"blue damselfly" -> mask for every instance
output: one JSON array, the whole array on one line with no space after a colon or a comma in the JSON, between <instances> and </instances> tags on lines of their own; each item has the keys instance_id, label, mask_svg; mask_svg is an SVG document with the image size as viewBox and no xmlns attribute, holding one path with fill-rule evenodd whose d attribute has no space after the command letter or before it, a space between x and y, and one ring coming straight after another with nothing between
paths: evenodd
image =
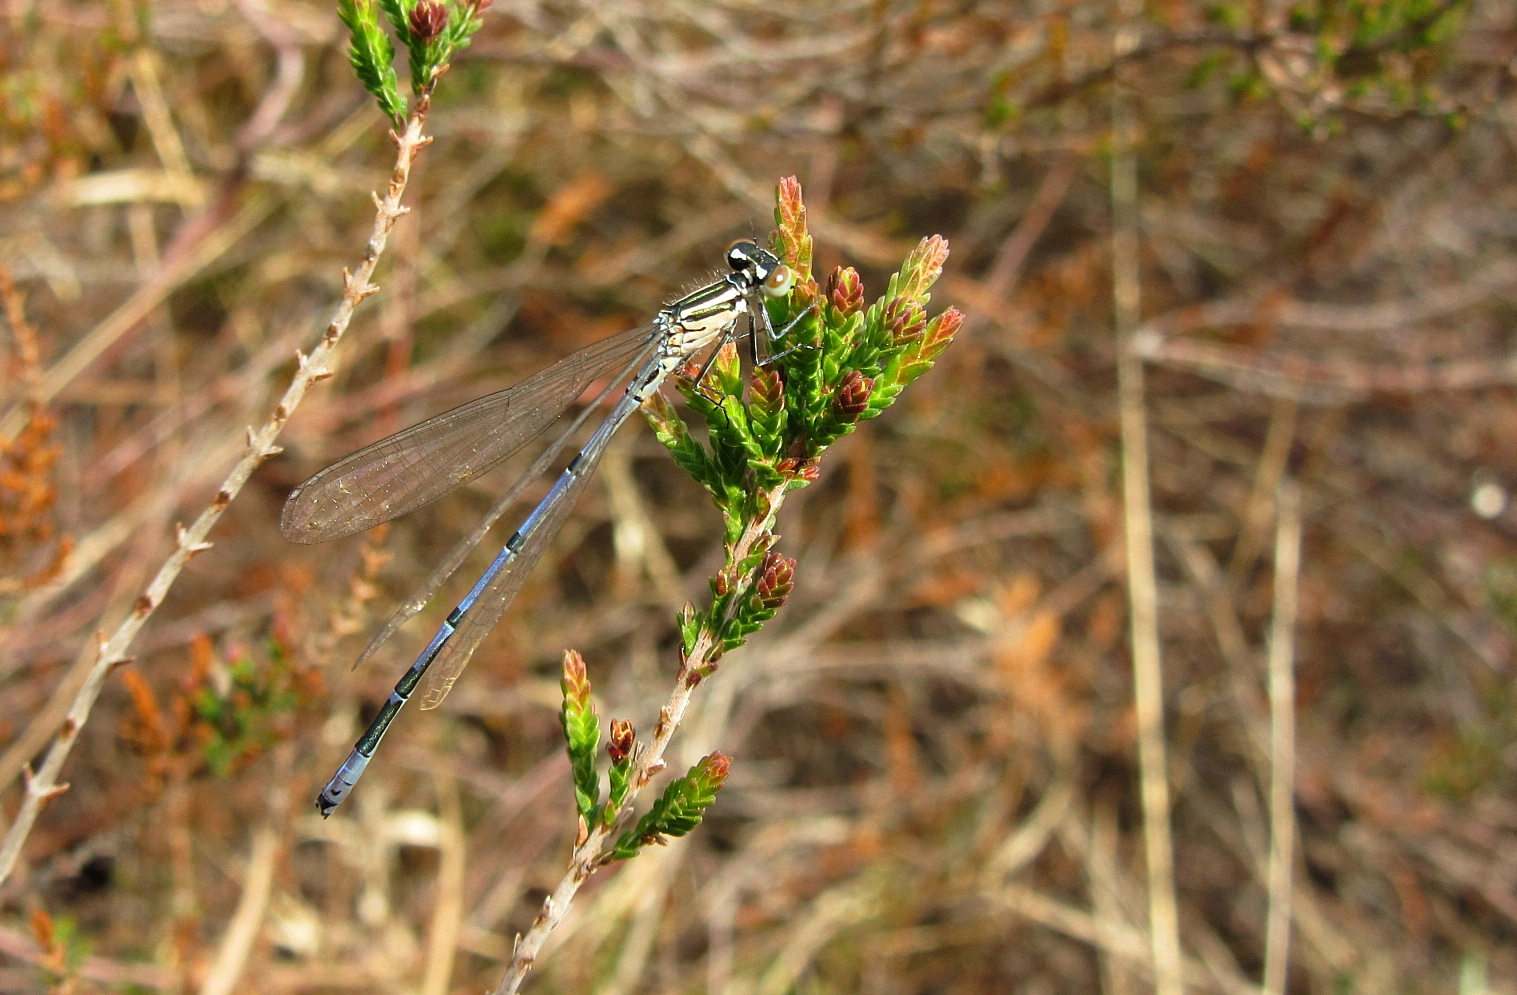
<instances>
[{"instance_id":1,"label":"blue damselfly","mask_svg":"<svg viewBox=\"0 0 1517 995\"><path fill-rule=\"evenodd\" d=\"M289 541L318 543L362 531L426 505L498 465L547 429L590 385L610 376L610 383L497 502L484 519L455 545L416 592L392 614L357 660L363 663L406 621L418 613L532 480L542 475L587 417L627 384L598 427L411 665L316 801L323 816L329 815L353 788L397 714L423 679L422 708L435 708L447 694L477 648L501 617L571 510L616 431L664 381L708 348L712 354L737 336L740 319L746 315L756 362L762 345L773 345L789 328L775 330L762 299L788 295L794 278L788 266L753 241L733 242L725 258L732 272L664 307L649 324L593 344L507 390L470 402L359 450L308 479L291 494L282 512L281 531ZM694 377L699 386L710 364Z\"/></svg>"}]
</instances>

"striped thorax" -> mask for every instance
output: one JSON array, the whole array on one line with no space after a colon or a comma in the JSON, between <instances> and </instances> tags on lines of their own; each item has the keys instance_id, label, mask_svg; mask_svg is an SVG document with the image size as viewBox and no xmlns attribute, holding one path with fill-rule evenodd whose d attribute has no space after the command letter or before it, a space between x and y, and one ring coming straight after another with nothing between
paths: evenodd
<instances>
[{"instance_id":1,"label":"striped thorax","mask_svg":"<svg viewBox=\"0 0 1517 995\"><path fill-rule=\"evenodd\" d=\"M703 349L726 338L742 315L752 316L751 303L756 292L766 297L778 297L788 293L793 279L791 270L774 255L748 240L739 240L729 247L726 257L732 272L721 279L667 305L653 321L660 342L656 367L630 389L642 399L651 394L662 380Z\"/></svg>"}]
</instances>

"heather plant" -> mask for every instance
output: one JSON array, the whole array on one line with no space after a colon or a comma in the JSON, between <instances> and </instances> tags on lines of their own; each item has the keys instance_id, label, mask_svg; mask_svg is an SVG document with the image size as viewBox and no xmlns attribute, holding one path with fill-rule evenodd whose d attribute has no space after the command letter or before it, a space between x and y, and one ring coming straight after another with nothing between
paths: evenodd
<instances>
[{"instance_id":1,"label":"heather plant","mask_svg":"<svg viewBox=\"0 0 1517 995\"><path fill-rule=\"evenodd\" d=\"M192 643L189 671L179 677L165 704L138 670L128 667L121 676L132 701L132 712L121 722L120 735L129 748L144 759L149 792L157 790L163 781L200 775L224 780L243 770L279 742L290 738L297 723L306 718L323 691L317 670L302 666L276 637L259 648L243 647L229 660L219 660L211 639L200 637Z\"/></svg>"},{"instance_id":2,"label":"heather plant","mask_svg":"<svg viewBox=\"0 0 1517 995\"><path fill-rule=\"evenodd\" d=\"M1349 0L1345 2L1313 2L1306 0L1258 24L1255 6L1237 1L1209 6L1208 18L1221 29L1209 39L1222 44L1198 63L1191 82L1195 85L1228 65L1228 87L1240 102L1275 95L1303 129L1320 134L1340 128L1345 112L1377 115L1420 114L1443 116L1458 125L1469 109L1439 89L1438 72L1461 25L1467 5L1461 0Z\"/></svg>"},{"instance_id":3,"label":"heather plant","mask_svg":"<svg viewBox=\"0 0 1517 995\"><path fill-rule=\"evenodd\" d=\"M0 12L0 367L0 677L4 682L0 939L11 988L232 992L241 988L489 990L566 866L582 808L606 866L575 898L543 991L791 991L1252 990L1516 990L1514 829L1517 573L1512 349L1517 11L1511 0L1314 0L1091 4L496 4L464 53L448 42L467 5L351 3L360 38L325 4L32 1ZM400 731L386 775L334 821L313 819L307 804L352 721L390 688L388 667L345 673L360 640L483 500L475 489L379 535L314 551L278 541L275 507L309 464L643 321L769 190L776 161L800 166L818 255L816 305L865 314L918 235L943 232L955 252L936 293L967 310L962 340L899 409L808 469L806 452L878 393L868 366L825 370L833 392L808 389L818 355L797 349L761 369L727 355L741 390L667 391L720 492L686 485L676 507L638 492L642 472L684 473L618 444L519 610L444 715ZM729 488L733 471L824 476L781 510L773 542L750 572L727 571L722 545L741 541L763 486ZM686 639L672 620L688 597L705 672L665 770L637 786ZM596 692L576 678L580 803L567 799L560 727L527 661L556 665L566 645L583 651ZM294 665L330 675L335 701L284 673L275 639ZM807 313L775 354L826 333L831 312ZM865 270L870 294L833 270L827 252ZM353 44L378 94L349 77ZM798 416L819 417L792 453Z\"/></svg>"},{"instance_id":4,"label":"heather plant","mask_svg":"<svg viewBox=\"0 0 1517 995\"><path fill-rule=\"evenodd\" d=\"M775 520L787 494L818 480L825 451L864 421L884 412L910 383L928 371L959 329L963 315L951 308L928 320L929 291L948 256L948 242L938 235L923 239L889 281L884 295L866 309L861 278L852 268L838 268L821 287L812 275L812 247L799 183L792 176L779 183L773 251L795 272L794 292L768 304L772 325L788 330L765 360L745 371L735 344L718 352L705 379L685 377L678 388L707 431L702 441L667 397L655 394L644 410L659 440L711 497L724 522L725 564L710 580L710 601L702 608L688 603L679 614L680 654L674 685L647 741L639 741L630 721L612 719L607 747L610 764L603 780L597 765L600 728L585 660L573 650L564 653L561 718L572 774L579 828L569 868L525 936L520 936L497 995L518 990L547 936L562 918L581 884L601 866L635 857L644 847L688 834L698 826L727 779L732 759L715 751L669 782L647 811L633 823L635 798L665 766L664 754L687 709L693 690L717 671L725 655L741 646L779 612L794 588L796 562L779 551Z\"/></svg>"},{"instance_id":5,"label":"heather plant","mask_svg":"<svg viewBox=\"0 0 1517 995\"><path fill-rule=\"evenodd\" d=\"M378 13L382 12L397 39L407 50L410 88L420 108L425 108L437 79L446 71L454 54L466 48L483 23L482 16L492 0L338 0L338 13L350 34L349 62L366 90L375 97L382 112L398 127L403 127L408 110L408 99L400 93L398 77L394 67L395 47L381 26Z\"/></svg>"}]
</instances>

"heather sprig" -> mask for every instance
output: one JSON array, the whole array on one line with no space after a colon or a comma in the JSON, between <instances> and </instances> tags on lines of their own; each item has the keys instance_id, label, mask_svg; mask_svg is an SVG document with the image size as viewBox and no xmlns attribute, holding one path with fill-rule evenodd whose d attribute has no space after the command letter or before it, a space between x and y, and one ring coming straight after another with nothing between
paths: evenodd
<instances>
[{"instance_id":1,"label":"heather sprig","mask_svg":"<svg viewBox=\"0 0 1517 995\"><path fill-rule=\"evenodd\" d=\"M952 308L928 321L929 292L948 256L948 243L938 235L923 240L890 280L885 294L865 311L862 281L852 268L834 270L823 294L810 273L812 250L798 184L792 179L781 182L774 249L796 273L796 289L787 299L770 302L770 316L777 328L802 315L786 338L773 346L780 358L749 373L745 402L735 347L723 350L703 391L687 381L680 385L692 409L708 424L709 445L701 448L667 402L651 406L650 419L660 439L711 494L727 518L729 539L754 512L760 493L782 480L797 488L815 479L815 462L834 442L853 431L859 421L877 416L894 402L906 385L928 370L962 324L962 315Z\"/></svg>"},{"instance_id":2,"label":"heather sprig","mask_svg":"<svg viewBox=\"0 0 1517 995\"><path fill-rule=\"evenodd\" d=\"M670 837L682 837L700 824L705 811L713 803L729 772L731 759L717 751L701 759L686 775L671 782L633 829L622 833L609 858L621 861L633 857L641 847L651 844L663 845Z\"/></svg>"},{"instance_id":3,"label":"heather sprig","mask_svg":"<svg viewBox=\"0 0 1517 995\"><path fill-rule=\"evenodd\" d=\"M703 383L679 383L690 409L706 424L706 440L699 439L668 399L656 393L643 407L656 435L681 467L709 492L725 523L725 564L710 582L711 600L703 610L687 603L679 613L680 662L673 688L646 742L638 742L630 722L612 720L607 746L610 766L604 803L595 762L599 733L583 659L570 651L564 659L562 722L571 763L580 822L570 866L515 949L496 995L516 993L582 884L602 865L634 857L641 848L687 834L700 823L728 777L730 758L713 752L670 784L630 829L635 797L665 768L664 755L698 685L715 673L721 659L772 620L795 589L797 561L778 552L773 523L787 493L818 479L824 450L893 403L908 384L929 369L963 322L956 309L928 318L929 291L948 256L947 241L936 235L921 242L889 282L886 294L866 309L862 281L852 269L837 269L820 288L811 273L813 247L798 181L791 177L780 182L773 249L794 273L791 294L766 303L773 326L786 332L770 345L769 360L745 371L739 349L729 343L717 352Z\"/></svg>"},{"instance_id":4,"label":"heather sprig","mask_svg":"<svg viewBox=\"0 0 1517 995\"><path fill-rule=\"evenodd\" d=\"M408 105L401 92L394 66L395 46L378 21L381 11L395 38L407 49L411 91L419 102L427 100L437 79L445 72L453 56L467 46L483 22L482 17L492 0L338 0L338 12L350 35L349 60L362 84L376 99L383 113L398 127L404 122Z\"/></svg>"},{"instance_id":5,"label":"heather sprig","mask_svg":"<svg viewBox=\"0 0 1517 995\"><path fill-rule=\"evenodd\" d=\"M567 650L563 656L561 687L563 697L560 718L570 762L576 805L586 831L603 823L610 824L616 819L629 788L629 779L636 746L635 732L630 721L616 718L611 721L606 751L611 760L606 801L601 804L601 779L596 767L596 753L600 738L599 720L591 696L591 684L584 658L574 650Z\"/></svg>"},{"instance_id":6,"label":"heather sprig","mask_svg":"<svg viewBox=\"0 0 1517 995\"><path fill-rule=\"evenodd\" d=\"M350 33L349 61L361 83L378 101L381 111L397 126L406 116L407 102L399 93L397 77L393 67L394 47L378 23L374 0L338 0L338 14Z\"/></svg>"},{"instance_id":7,"label":"heather sprig","mask_svg":"<svg viewBox=\"0 0 1517 995\"><path fill-rule=\"evenodd\" d=\"M787 298L771 302L769 318L778 329L799 318L781 342L773 343L774 361L745 371L740 350L730 342L718 352L703 383L682 379L679 390L707 428L707 440L700 441L667 398L657 393L643 408L654 430L680 466L709 492L724 518L728 562L710 581L711 600L704 610L688 603L679 615L682 682L691 689L716 671L722 656L740 646L778 613L794 587L796 562L777 551L772 519L785 493L818 479L820 458L829 446L890 406L909 383L928 370L961 325L962 315L952 308L928 320L929 291L946 261L949 246L940 236L923 239L891 278L885 294L866 309L861 277L852 269L836 269L824 291L811 276L812 244L798 182L789 177L780 183L773 250L794 270L794 289ZM609 826L621 816L632 752L630 723L612 729L611 799L600 809L593 755L598 736L581 659L573 655L575 677L570 680L570 656L566 656L564 719L581 815ZM640 825L619 839L614 856L623 859L649 838L677 833ZM702 811L682 801L680 811ZM665 808L675 803L666 791Z\"/></svg>"},{"instance_id":8,"label":"heather sprig","mask_svg":"<svg viewBox=\"0 0 1517 995\"><path fill-rule=\"evenodd\" d=\"M584 659L575 650L566 650L563 658L561 686L563 697L560 719L566 742L574 784L576 805L581 816L587 821L594 822L599 802L599 778L595 768L596 750L600 735L598 719L591 697L591 685Z\"/></svg>"},{"instance_id":9,"label":"heather sprig","mask_svg":"<svg viewBox=\"0 0 1517 995\"><path fill-rule=\"evenodd\" d=\"M811 276L812 246L799 184L791 177L780 182L773 249L795 272L795 288L788 298L769 302L770 318L777 328L799 318L784 339L771 347L778 358L743 375L737 349L729 344L718 357L705 384L680 383L691 410L706 422L708 441L702 445L670 403L659 397L644 408L658 438L709 493L723 515L730 557L738 539L760 521L765 534L742 559L730 563L712 583L713 602L704 613L688 606L681 616L682 649L688 658L701 632L714 633L717 657L739 646L775 612L750 596L760 581L779 568L767 528L778 496L816 480L824 450L893 404L907 385L928 370L962 325L962 314L951 308L928 319L929 292L948 256L948 243L938 235L922 240L888 282L886 293L866 309L861 277L851 267L834 270L824 291ZM714 658L696 671L702 677L714 670Z\"/></svg>"}]
</instances>

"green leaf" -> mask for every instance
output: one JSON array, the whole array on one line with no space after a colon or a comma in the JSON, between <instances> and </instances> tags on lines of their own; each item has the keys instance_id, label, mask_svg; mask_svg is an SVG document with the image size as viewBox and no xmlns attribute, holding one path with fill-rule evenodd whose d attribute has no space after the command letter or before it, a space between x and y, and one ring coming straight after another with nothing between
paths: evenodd
<instances>
[{"instance_id":1,"label":"green leaf","mask_svg":"<svg viewBox=\"0 0 1517 995\"><path fill-rule=\"evenodd\" d=\"M688 426L661 393L654 393L644 405L642 409L659 442L669 449L677 463L716 498L718 506L722 507L725 494L722 476L709 453L691 434Z\"/></svg>"},{"instance_id":2,"label":"green leaf","mask_svg":"<svg viewBox=\"0 0 1517 995\"><path fill-rule=\"evenodd\" d=\"M616 844L610 859L628 859L646 844L664 842L665 837L680 837L694 829L702 820L705 811L714 801L729 772L731 759L718 752L714 752L701 760L684 776L671 782L660 797L632 830L623 833Z\"/></svg>"},{"instance_id":3,"label":"green leaf","mask_svg":"<svg viewBox=\"0 0 1517 995\"><path fill-rule=\"evenodd\" d=\"M607 826L613 825L629 791L630 774L634 763L636 744L635 731L630 721L623 719L612 719L607 751L612 761L608 777L609 784L608 797L601 814L603 824Z\"/></svg>"},{"instance_id":4,"label":"green leaf","mask_svg":"<svg viewBox=\"0 0 1517 995\"><path fill-rule=\"evenodd\" d=\"M769 368L759 368L753 371L747 416L754 441L765 463L771 463L779 457L783 450L788 419L785 398L784 380L780 371Z\"/></svg>"},{"instance_id":5,"label":"green leaf","mask_svg":"<svg viewBox=\"0 0 1517 995\"><path fill-rule=\"evenodd\" d=\"M338 15L349 30L351 39L349 61L361 83L376 99L382 111L397 126L404 120L407 108L406 100L400 96L397 77L393 67L394 49L388 37L379 26L373 0L338 0Z\"/></svg>"},{"instance_id":6,"label":"green leaf","mask_svg":"<svg viewBox=\"0 0 1517 995\"><path fill-rule=\"evenodd\" d=\"M743 386L741 361L735 343L729 341L717 352L707 379L726 397L741 397Z\"/></svg>"},{"instance_id":7,"label":"green leaf","mask_svg":"<svg viewBox=\"0 0 1517 995\"><path fill-rule=\"evenodd\" d=\"M416 0L408 3L408 40L410 71L412 90L419 99L430 86L438 73L451 56L452 50L450 25L459 15L446 0Z\"/></svg>"},{"instance_id":8,"label":"green leaf","mask_svg":"<svg viewBox=\"0 0 1517 995\"><path fill-rule=\"evenodd\" d=\"M928 298L927 291L941 275L943 266L949 255L948 241L939 235L934 235L923 239L907 258L899 271L900 281L896 292L905 303L925 305Z\"/></svg>"},{"instance_id":9,"label":"green leaf","mask_svg":"<svg viewBox=\"0 0 1517 995\"><path fill-rule=\"evenodd\" d=\"M438 53L444 49L440 38L427 42L412 41L408 44L409 56L408 63L412 92L419 98L424 88L431 80L438 66Z\"/></svg>"},{"instance_id":10,"label":"green leaf","mask_svg":"<svg viewBox=\"0 0 1517 995\"><path fill-rule=\"evenodd\" d=\"M703 613L698 613L692 604L687 602L677 619L681 634L682 657L688 657L693 650L696 641L704 625L705 617Z\"/></svg>"},{"instance_id":11,"label":"green leaf","mask_svg":"<svg viewBox=\"0 0 1517 995\"><path fill-rule=\"evenodd\" d=\"M410 14L418 0L378 0L379 5L401 43L409 47L411 43L411 36L408 25Z\"/></svg>"},{"instance_id":12,"label":"green leaf","mask_svg":"<svg viewBox=\"0 0 1517 995\"><path fill-rule=\"evenodd\" d=\"M477 3L465 3L459 5L451 21L446 38L449 49L449 58L469 45L473 35L483 26L483 17L479 12Z\"/></svg>"},{"instance_id":13,"label":"green leaf","mask_svg":"<svg viewBox=\"0 0 1517 995\"><path fill-rule=\"evenodd\" d=\"M565 650L563 662L561 724L564 734L574 782L577 810L586 820L593 822L599 799L599 777L595 769L596 751L600 736L598 720L591 697L591 687L584 659L574 650Z\"/></svg>"},{"instance_id":14,"label":"green leaf","mask_svg":"<svg viewBox=\"0 0 1517 995\"><path fill-rule=\"evenodd\" d=\"M623 763L612 765L609 771L609 791L602 822L608 826L613 823L625 800L629 787L629 778L631 767L631 759Z\"/></svg>"},{"instance_id":15,"label":"green leaf","mask_svg":"<svg viewBox=\"0 0 1517 995\"><path fill-rule=\"evenodd\" d=\"M794 273L797 285L809 284L812 279L811 268L813 253L813 243L808 229L806 211L802 198L800 185L795 177L786 177L780 181L777 192L775 218L777 227L776 242L777 252Z\"/></svg>"}]
</instances>

